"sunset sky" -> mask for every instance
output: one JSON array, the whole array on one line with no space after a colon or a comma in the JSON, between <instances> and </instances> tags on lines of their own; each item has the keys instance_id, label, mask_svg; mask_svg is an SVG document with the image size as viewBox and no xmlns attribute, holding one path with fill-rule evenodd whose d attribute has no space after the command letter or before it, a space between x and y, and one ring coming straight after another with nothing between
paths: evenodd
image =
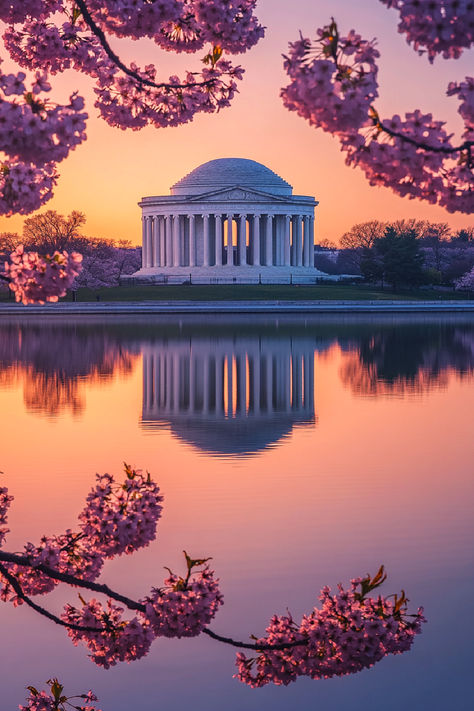
<instances>
[{"instance_id":1,"label":"sunset sky","mask_svg":"<svg viewBox=\"0 0 474 711\"><path fill-rule=\"evenodd\" d=\"M61 176L53 200L42 208L67 213L74 209L82 211L88 216L84 232L91 236L129 239L137 245L141 240L140 212L137 203L142 196L167 194L172 184L201 163L220 157L247 157L265 164L293 185L295 193L315 196L320 203L316 213L316 242L326 238L336 241L353 223L375 219L386 220L413 217L449 223L456 229L473 224L472 216L453 215L422 202L398 198L387 189L371 188L360 171L346 167L336 139L314 128L284 108L278 90L287 83L280 58L301 28L303 34L314 36L315 29L335 17L342 31L354 28L366 38L378 37L380 53L380 98L377 103L383 117L419 108L448 122L449 131L459 134L461 126L456 99L444 96L448 81L461 79L472 70L472 52L455 61L437 60L431 67L426 58L418 58L396 29L398 13L385 8L378 0L297 0L259 0L256 13L267 28L266 37L251 52L236 58L246 69L245 78L231 107L220 114L198 116L192 123L173 129L148 128L138 132L114 130L97 118L93 104L92 81L71 71L54 79L54 99L63 100L76 88L85 96L89 112L88 139L60 167ZM184 68L199 69L201 52L194 58L161 52L151 41L115 43L123 59L143 64L152 61L162 69L161 79ZM0 219L0 231L21 231L23 217Z\"/></svg>"}]
</instances>

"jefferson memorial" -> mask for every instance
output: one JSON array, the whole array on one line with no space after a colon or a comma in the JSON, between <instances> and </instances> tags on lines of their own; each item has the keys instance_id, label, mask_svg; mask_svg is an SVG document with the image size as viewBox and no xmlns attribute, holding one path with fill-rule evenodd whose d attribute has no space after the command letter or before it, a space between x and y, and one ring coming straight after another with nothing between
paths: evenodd
<instances>
[{"instance_id":1,"label":"jefferson memorial","mask_svg":"<svg viewBox=\"0 0 474 711\"><path fill-rule=\"evenodd\" d=\"M142 268L129 278L148 283L182 283L190 280L199 283L221 283L228 282L255 283L261 280L265 283L312 282L325 275L314 267L314 212L317 202L313 197L294 195L291 185L265 166L252 160L237 158L223 158L202 164L172 186L169 196L144 197L139 204L142 210Z\"/></svg>"}]
</instances>

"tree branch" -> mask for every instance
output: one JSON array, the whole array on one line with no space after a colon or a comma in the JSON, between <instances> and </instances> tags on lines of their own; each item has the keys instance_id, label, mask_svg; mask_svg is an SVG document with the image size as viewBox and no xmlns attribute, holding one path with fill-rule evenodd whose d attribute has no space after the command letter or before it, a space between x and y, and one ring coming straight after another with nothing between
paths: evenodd
<instances>
[{"instance_id":1,"label":"tree branch","mask_svg":"<svg viewBox=\"0 0 474 711\"><path fill-rule=\"evenodd\" d=\"M129 609L145 613L146 608L144 604L137 602L114 591L106 585L83 580L73 575L60 572L43 564L35 564L27 556L0 551L0 561L8 562L39 571L52 578L73 586L84 588L102 594L123 604ZM98 628L89 628L67 623L52 613L38 605L25 595L17 579L0 563L0 572L11 585L19 597L28 605L40 614L62 626L80 631L88 631L99 632ZM307 644L307 640L296 641L288 643L276 644L260 644L243 642L217 634L208 628L204 628L202 632L211 638L222 643L238 648L256 651L272 651L283 650L298 646L303 646Z\"/></svg>"},{"instance_id":2,"label":"tree branch","mask_svg":"<svg viewBox=\"0 0 474 711\"><path fill-rule=\"evenodd\" d=\"M88 627L66 622L41 606L31 600L24 592L20 584L14 575L10 574L8 570L0 563L0 572L9 583L16 593L19 598L23 600L26 604L41 615L47 618L57 624L74 630L88 632L100 632L100 629L92 627Z\"/></svg>"},{"instance_id":3,"label":"tree branch","mask_svg":"<svg viewBox=\"0 0 474 711\"><path fill-rule=\"evenodd\" d=\"M434 146L420 142L406 135L393 130L384 125L380 120L377 112L373 109L377 116L373 118L374 124L378 129L392 137L397 138L410 144L418 148L428 151L447 154L447 155L460 152L464 150L470 151L471 147L474 146L474 141L466 141L462 144L456 147Z\"/></svg>"},{"instance_id":4,"label":"tree branch","mask_svg":"<svg viewBox=\"0 0 474 711\"><path fill-rule=\"evenodd\" d=\"M79 8L86 24L99 41L105 53L114 64L126 74L142 85L148 86L158 89L184 89L196 87L203 87L212 85L216 83L217 79L211 79L200 82L192 82L180 84L157 83L142 76L124 64L118 56L112 49L109 44L106 36L102 29L98 26L90 13L84 0L75 0L76 4Z\"/></svg>"}]
</instances>

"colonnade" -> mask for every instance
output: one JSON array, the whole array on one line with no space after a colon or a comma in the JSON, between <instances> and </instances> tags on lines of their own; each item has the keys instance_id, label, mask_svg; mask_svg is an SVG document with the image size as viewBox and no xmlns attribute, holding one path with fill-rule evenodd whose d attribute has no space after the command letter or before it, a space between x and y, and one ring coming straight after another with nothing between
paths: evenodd
<instances>
[{"instance_id":1,"label":"colonnade","mask_svg":"<svg viewBox=\"0 0 474 711\"><path fill-rule=\"evenodd\" d=\"M314 267L314 216L309 214L258 214L219 214L199 213L195 214L162 214L142 217L143 233L143 253L142 262L144 268L160 267L164 268L204 266L263 266Z\"/></svg>"}]
</instances>

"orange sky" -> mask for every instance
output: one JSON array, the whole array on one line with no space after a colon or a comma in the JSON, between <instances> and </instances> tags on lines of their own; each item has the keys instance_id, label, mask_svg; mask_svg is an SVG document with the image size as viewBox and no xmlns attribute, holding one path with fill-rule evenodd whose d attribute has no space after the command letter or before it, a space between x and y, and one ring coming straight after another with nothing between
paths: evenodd
<instances>
[{"instance_id":1,"label":"orange sky","mask_svg":"<svg viewBox=\"0 0 474 711\"><path fill-rule=\"evenodd\" d=\"M138 244L141 240L140 212L137 203L141 196L167 194L170 185L201 163L220 157L245 157L264 163L293 185L295 193L314 195L320 203L316 215L316 241L326 238L336 241L353 223L374 219L387 220L412 217L447 222L456 229L473 224L472 216L453 215L422 202L398 198L387 189L371 188L360 171L346 167L337 141L286 110L279 99L279 89L286 83L280 54L286 51L288 41L296 39L300 28L307 35L334 16L343 31L355 27L366 39L377 35L382 56L380 63L380 98L377 103L383 116L419 108L447 121L450 129L458 134L462 124L456 112L457 101L443 95L449 81L462 79L472 68L472 54L467 53L458 61L437 60L432 67L425 58L418 58L396 31L397 13L388 10L376 0L297 0L290 5L286 0L258 0L258 16L267 27L266 38L249 53L239 58L247 72L231 108L218 115L201 115L188 125L170 129L148 128L139 132L125 132L109 127L95 116L91 80L71 72L54 79L54 97L61 101L77 88L86 97L89 113L88 140L60 166L61 177L53 199L44 208L66 213L76 208L87 215L85 233L94 236L129 239ZM151 42L123 43L118 44L122 58L143 63L153 61L163 69L163 77L184 68L197 68L198 60L159 52ZM0 231L21 231L23 217L0 218Z\"/></svg>"}]
</instances>

